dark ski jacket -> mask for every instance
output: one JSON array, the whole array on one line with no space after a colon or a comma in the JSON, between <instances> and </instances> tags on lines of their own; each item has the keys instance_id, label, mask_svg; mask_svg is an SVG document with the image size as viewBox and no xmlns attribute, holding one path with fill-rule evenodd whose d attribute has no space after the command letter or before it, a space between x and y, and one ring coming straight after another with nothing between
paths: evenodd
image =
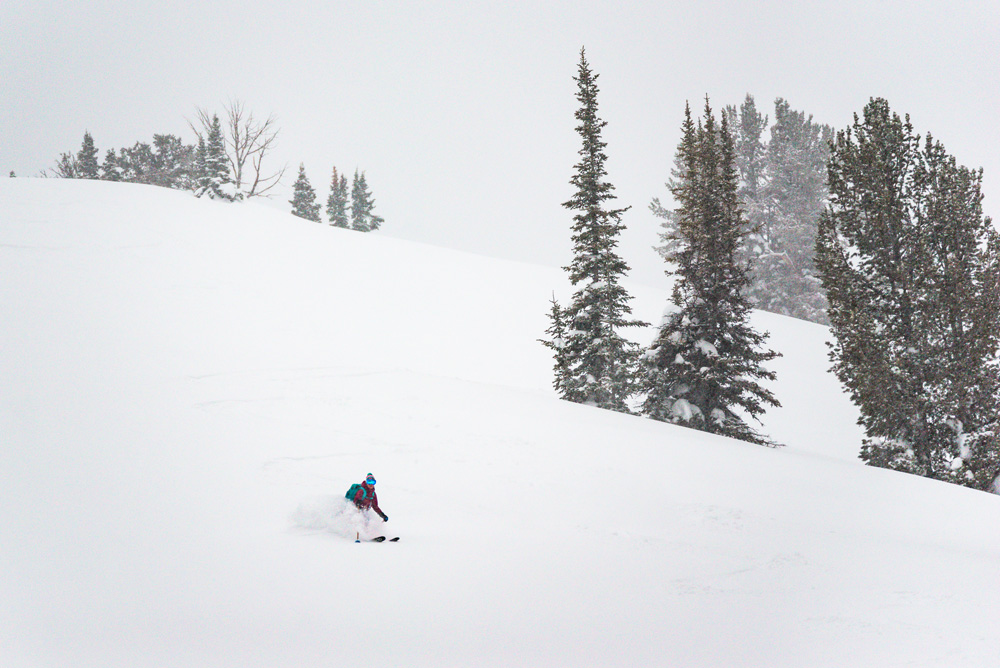
<instances>
[{"instance_id":1,"label":"dark ski jacket","mask_svg":"<svg viewBox=\"0 0 1000 668\"><path fill-rule=\"evenodd\" d=\"M381 517L385 517L384 513L379 508L377 500L377 495L373 486L363 482L360 489L356 492L353 501L356 506L361 509L366 509L371 508Z\"/></svg>"}]
</instances>

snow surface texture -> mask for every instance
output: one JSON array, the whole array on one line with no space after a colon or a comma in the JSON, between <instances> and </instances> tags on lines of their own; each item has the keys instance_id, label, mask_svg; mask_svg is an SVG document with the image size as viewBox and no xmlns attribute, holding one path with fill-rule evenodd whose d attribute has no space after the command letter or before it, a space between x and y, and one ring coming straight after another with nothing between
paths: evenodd
<instances>
[{"instance_id":1,"label":"snow surface texture","mask_svg":"<svg viewBox=\"0 0 1000 668\"><path fill-rule=\"evenodd\" d=\"M776 394L783 406L768 413L763 430L788 447L771 449L559 401L551 389L551 358L540 344L553 287L562 300L570 293L561 270L478 257L314 224L253 203L225 204L145 185L0 178L0 664L6 668L410 666L995 666L1000 642L1000 502L990 495L860 465L855 411L828 373L823 327L761 313L755 319L778 351ZM370 470L378 477L379 502L391 522L356 526L341 497ZM635 316L652 322L665 306L668 288L633 285ZM403 535L399 544L353 543L351 530Z\"/></svg>"}]
</instances>

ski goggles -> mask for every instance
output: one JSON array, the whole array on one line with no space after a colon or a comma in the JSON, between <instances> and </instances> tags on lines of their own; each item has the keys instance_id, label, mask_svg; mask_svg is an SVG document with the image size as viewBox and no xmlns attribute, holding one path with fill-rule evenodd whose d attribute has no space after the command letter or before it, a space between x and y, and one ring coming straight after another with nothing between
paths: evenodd
<instances>
[{"instance_id":1,"label":"ski goggles","mask_svg":"<svg viewBox=\"0 0 1000 668\"><path fill-rule=\"evenodd\" d=\"M376 483L376 479L372 476L369 475L366 479L366 483L370 485L375 485Z\"/></svg>"}]
</instances>

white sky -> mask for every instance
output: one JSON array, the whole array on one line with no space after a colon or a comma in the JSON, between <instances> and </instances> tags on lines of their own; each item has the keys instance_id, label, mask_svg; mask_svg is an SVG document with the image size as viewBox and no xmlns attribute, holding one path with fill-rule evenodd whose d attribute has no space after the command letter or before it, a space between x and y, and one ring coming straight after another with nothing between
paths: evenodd
<instances>
[{"instance_id":1,"label":"white sky","mask_svg":"<svg viewBox=\"0 0 1000 668\"><path fill-rule=\"evenodd\" d=\"M918 133L932 132L963 165L985 168L985 210L1000 219L1000 55L1000 2L857 1L811 2L777 0L646 2L542 1L529 3L445 2L243 2L4 0L0 4L0 171L31 176L52 165L60 152L78 150L85 128L90 130L100 151L151 140L153 133L174 133L192 141L186 122L197 106L218 110L230 98L243 99L258 115L276 114L281 130L275 164L289 163L288 188L301 161L324 203L331 169L365 169L388 235L552 265L568 263L570 213L559 205L571 195L569 180L579 144L574 129L576 63L581 45L599 76L601 115L607 122L608 168L621 205L631 205L621 249L639 281L658 285L663 267L652 249L658 224L646 208L652 196L663 196L685 100L698 104L707 93L716 108L741 101L748 91L767 112L777 95L840 130L872 95L886 97L895 111L910 114Z\"/></svg>"}]
</instances>

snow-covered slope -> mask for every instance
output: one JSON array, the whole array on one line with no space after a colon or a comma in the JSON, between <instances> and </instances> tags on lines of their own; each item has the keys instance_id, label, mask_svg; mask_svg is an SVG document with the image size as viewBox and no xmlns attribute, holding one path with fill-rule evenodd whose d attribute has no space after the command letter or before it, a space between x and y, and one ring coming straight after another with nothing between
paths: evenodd
<instances>
[{"instance_id":1,"label":"snow-covered slope","mask_svg":"<svg viewBox=\"0 0 1000 668\"><path fill-rule=\"evenodd\" d=\"M312 224L254 204L224 205L153 187L64 180L0 179L0 665L10 668L336 666L981 666L996 664L1000 632L1000 506L996 497L859 465L854 410L826 371L824 328L765 314L757 316L779 351L777 394L784 407L768 415L764 430L788 447L768 449L556 400L549 386L551 361L540 344L550 293L568 294L561 270L495 260ZM372 470L389 523L359 528L403 537L397 544L353 543L354 522L342 512L341 495ZM634 285L636 316L654 322L665 303L666 291Z\"/></svg>"}]
</instances>

